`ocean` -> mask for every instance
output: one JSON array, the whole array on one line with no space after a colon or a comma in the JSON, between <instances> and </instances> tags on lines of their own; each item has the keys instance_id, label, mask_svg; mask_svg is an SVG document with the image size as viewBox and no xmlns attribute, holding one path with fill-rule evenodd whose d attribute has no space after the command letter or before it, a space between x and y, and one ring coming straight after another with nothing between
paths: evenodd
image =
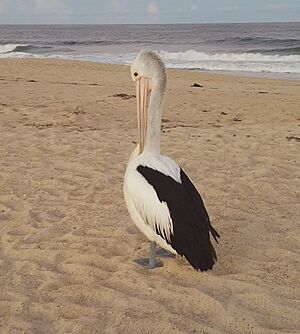
<instances>
[{"instance_id":1,"label":"ocean","mask_svg":"<svg viewBox=\"0 0 300 334\"><path fill-rule=\"evenodd\" d=\"M0 58L56 58L118 64L130 64L137 52L143 48L157 50L169 68L210 71L222 71L236 73L255 74L277 76L283 75L291 78L300 79L300 22L296 23L254 23L232 24L195 24L141 25L0 25Z\"/></svg>"}]
</instances>

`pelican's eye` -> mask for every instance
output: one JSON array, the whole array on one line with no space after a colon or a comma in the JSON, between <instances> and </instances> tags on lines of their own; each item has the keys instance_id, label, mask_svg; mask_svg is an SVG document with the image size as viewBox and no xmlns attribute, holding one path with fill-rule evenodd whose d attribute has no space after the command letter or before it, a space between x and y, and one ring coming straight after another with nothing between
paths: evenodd
<instances>
[{"instance_id":1,"label":"pelican's eye","mask_svg":"<svg viewBox=\"0 0 300 334\"><path fill-rule=\"evenodd\" d=\"M138 72L134 72L134 76L137 77L138 76Z\"/></svg>"}]
</instances>

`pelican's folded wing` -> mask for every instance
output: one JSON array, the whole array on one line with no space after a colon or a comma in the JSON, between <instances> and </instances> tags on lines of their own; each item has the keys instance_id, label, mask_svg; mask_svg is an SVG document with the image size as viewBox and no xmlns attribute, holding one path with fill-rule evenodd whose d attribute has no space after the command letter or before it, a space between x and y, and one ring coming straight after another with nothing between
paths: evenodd
<instances>
[{"instance_id":1,"label":"pelican's folded wing","mask_svg":"<svg viewBox=\"0 0 300 334\"><path fill-rule=\"evenodd\" d=\"M206 210L200 195L187 176L181 168L180 173L181 182L178 182L171 177L155 169L146 166L138 165L137 170L147 181L154 189L160 202L166 204L170 213L172 228L169 242L172 247L179 254L186 257L187 259L194 268L204 271L212 268L217 258L213 245L211 244L209 231L216 239L219 235L212 227Z\"/></svg>"}]
</instances>

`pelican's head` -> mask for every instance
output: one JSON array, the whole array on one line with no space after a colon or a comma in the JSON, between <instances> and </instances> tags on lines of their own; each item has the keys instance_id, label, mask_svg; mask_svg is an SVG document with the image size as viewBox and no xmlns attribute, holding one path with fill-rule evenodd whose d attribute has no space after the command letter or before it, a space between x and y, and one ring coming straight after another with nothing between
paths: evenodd
<instances>
[{"instance_id":1,"label":"pelican's head","mask_svg":"<svg viewBox=\"0 0 300 334\"><path fill-rule=\"evenodd\" d=\"M148 112L147 107L151 91L154 91L162 97L164 95L166 87L166 76L165 67L159 56L154 52L147 50L141 50L131 65L131 76L136 85L137 110L138 122L138 131L139 153L143 153L146 138L147 128Z\"/></svg>"},{"instance_id":2,"label":"pelican's head","mask_svg":"<svg viewBox=\"0 0 300 334\"><path fill-rule=\"evenodd\" d=\"M147 78L151 80L158 81L165 81L166 79L165 67L164 64L160 58L156 53L146 49L142 49L138 54L134 60L131 66L131 74L133 81L137 81L141 78Z\"/></svg>"}]
</instances>

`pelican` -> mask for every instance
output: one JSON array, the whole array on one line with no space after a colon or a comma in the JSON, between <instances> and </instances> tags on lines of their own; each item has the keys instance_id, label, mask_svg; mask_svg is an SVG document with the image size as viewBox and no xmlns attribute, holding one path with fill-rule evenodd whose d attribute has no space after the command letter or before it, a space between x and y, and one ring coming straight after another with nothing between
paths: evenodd
<instances>
[{"instance_id":1,"label":"pelican","mask_svg":"<svg viewBox=\"0 0 300 334\"><path fill-rule=\"evenodd\" d=\"M194 269L204 271L212 268L217 258L215 250L210 239L210 233L218 243L219 234L212 226L206 209L200 195L187 175L177 163L168 157L160 154L161 125L162 109L166 88L167 79L164 64L157 54L148 50L142 50L136 57L131 66L131 76L136 85L137 112L138 126L138 145L132 153L126 171L124 181L124 196L127 208L133 222L138 228L150 241L150 258L141 260L138 263L149 269L162 266L162 262L156 258L156 244L172 254L178 254L186 258Z\"/></svg>"}]
</instances>

